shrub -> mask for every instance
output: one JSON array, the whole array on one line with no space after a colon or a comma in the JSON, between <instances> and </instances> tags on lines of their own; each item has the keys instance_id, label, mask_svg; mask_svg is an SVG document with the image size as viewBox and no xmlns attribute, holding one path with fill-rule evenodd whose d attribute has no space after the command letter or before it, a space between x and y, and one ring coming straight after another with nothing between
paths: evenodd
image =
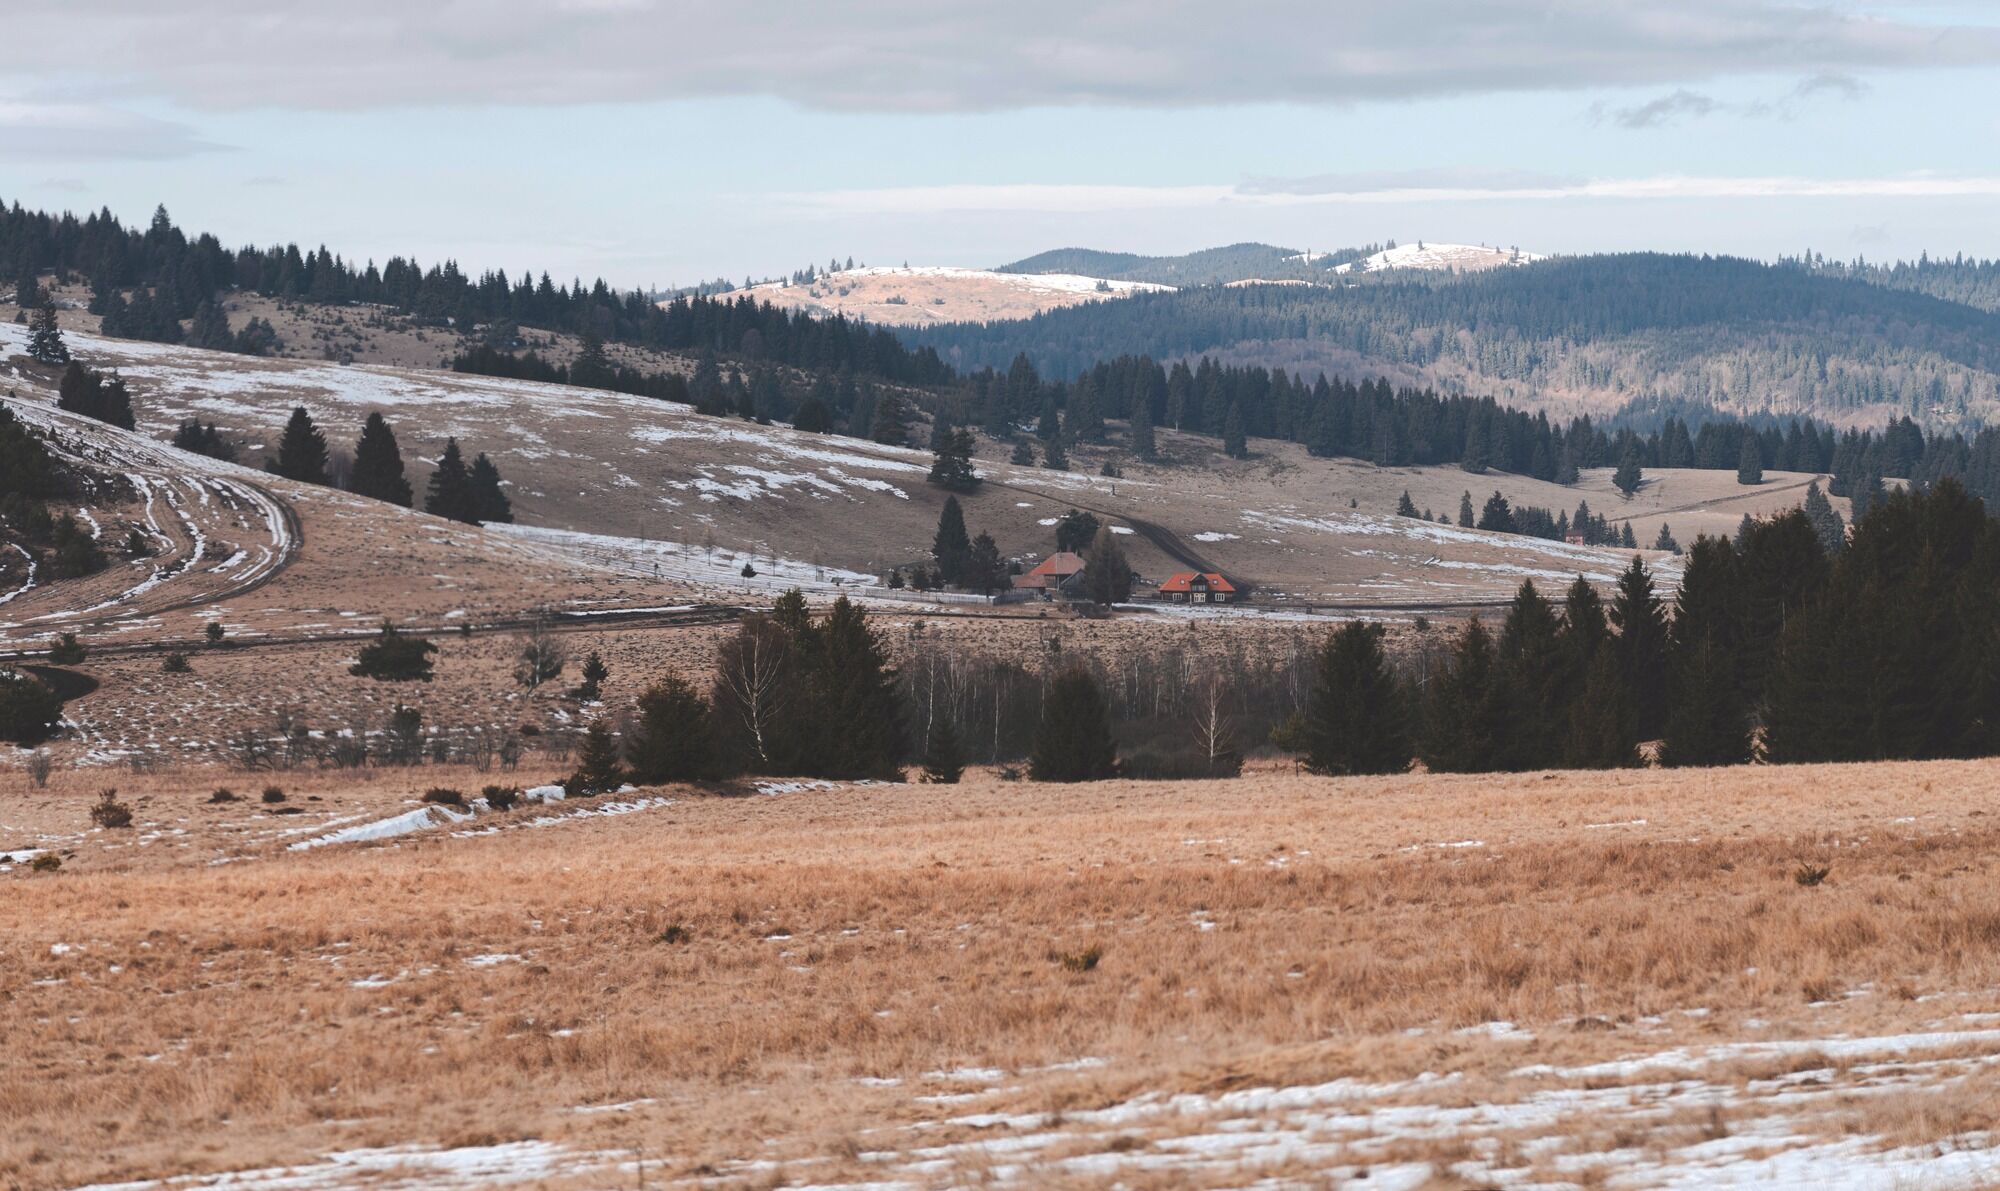
<instances>
[{"instance_id":1,"label":"shrub","mask_svg":"<svg viewBox=\"0 0 2000 1191\"><path fill-rule=\"evenodd\" d=\"M220 787L215 790L207 800L209 804L222 804L240 801L240 797L227 787Z\"/></svg>"},{"instance_id":2,"label":"shrub","mask_svg":"<svg viewBox=\"0 0 2000 1191\"><path fill-rule=\"evenodd\" d=\"M430 656L437 651L437 646L427 638L403 636L391 622L385 620L378 638L360 650L355 664L350 667L350 674L382 681L432 681L433 663Z\"/></svg>"},{"instance_id":3,"label":"shrub","mask_svg":"<svg viewBox=\"0 0 2000 1191\"><path fill-rule=\"evenodd\" d=\"M1795 883L1803 887L1817 887L1830 875L1830 866L1801 863L1793 874Z\"/></svg>"},{"instance_id":4,"label":"shrub","mask_svg":"<svg viewBox=\"0 0 2000 1191\"><path fill-rule=\"evenodd\" d=\"M757 573L752 563L746 562L740 572L743 578L755 578Z\"/></svg>"},{"instance_id":5,"label":"shrub","mask_svg":"<svg viewBox=\"0 0 2000 1191\"><path fill-rule=\"evenodd\" d=\"M1097 967L1103 953L1101 946L1094 944L1079 952L1052 952L1051 956L1067 971L1079 973L1092 971Z\"/></svg>"},{"instance_id":6,"label":"shrub","mask_svg":"<svg viewBox=\"0 0 2000 1191\"><path fill-rule=\"evenodd\" d=\"M30 861L29 869L34 872L54 872L59 870L63 864L59 856L49 852L41 852Z\"/></svg>"},{"instance_id":7,"label":"shrub","mask_svg":"<svg viewBox=\"0 0 2000 1191\"><path fill-rule=\"evenodd\" d=\"M133 819L133 813L128 805L116 801L116 792L113 788L102 791L97 802L91 807L90 816L93 823L102 828L110 829L129 828Z\"/></svg>"},{"instance_id":8,"label":"shrub","mask_svg":"<svg viewBox=\"0 0 2000 1191\"><path fill-rule=\"evenodd\" d=\"M226 631L220 621L210 621L204 631L204 638L206 645L213 647L220 646L225 641Z\"/></svg>"},{"instance_id":9,"label":"shrub","mask_svg":"<svg viewBox=\"0 0 2000 1191\"><path fill-rule=\"evenodd\" d=\"M266 804L276 804L286 801L286 794L282 789L276 786L266 786L261 793L261 801Z\"/></svg>"},{"instance_id":10,"label":"shrub","mask_svg":"<svg viewBox=\"0 0 2000 1191\"><path fill-rule=\"evenodd\" d=\"M62 700L44 683L31 675L0 668L0 741L32 746L53 736L62 716Z\"/></svg>"},{"instance_id":11,"label":"shrub","mask_svg":"<svg viewBox=\"0 0 2000 1191\"><path fill-rule=\"evenodd\" d=\"M162 672L170 674L185 674L193 672L186 654L178 650L168 652L162 663Z\"/></svg>"},{"instance_id":12,"label":"shrub","mask_svg":"<svg viewBox=\"0 0 2000 1191\"><path fill-rule=\"evenodd\" d=\"M462 793L455 789L438 787L426 790L421 799L423 803L456 806L464 806L464 799Z\"/></svg>"},{"instance_id":13,"label":"shrub","mask_svg":"<svg viewBox=\"0 0 2000 1191\"><path fill-rule=\"evenodd\" d=\"M62 634L58 642L51 647L48 660L57 665L79 665L86 659L87 651L78 641L75 632L67 632Z\"/></svg>"},{"instance_id":14,"label":"shrub","mask_svg":"<svg viewBox=\"0 0 2000 1191\"><path fill-rule=\"evenodd\" d=\"M690 942L692 937L691 931L678 923L665 928L658 937L659 942L667 944L678 945Z\"/></svg>"},{"instance_id":15,"label":"shrub","mask_svg":"<svg viewBox=\"0 0 2000 1191\"><path fill-rule=\"evenodd\" d=\"M45 789L53 767L52 759L45 750L37 749L30 756L26 764L26 771L34 787L38 789Z\"/></svg>"},{"instance_id":16,"label":"shrub","mask_svg":"<svg viewBox=\"0 0 2000 1191\"><path fill-rule=\"evenodd\" d=\"M520 790L516 787L489 785L483 788L482 795L491 809L498 811L508 811L519 802Z\"/></svg>"}]
</instances>

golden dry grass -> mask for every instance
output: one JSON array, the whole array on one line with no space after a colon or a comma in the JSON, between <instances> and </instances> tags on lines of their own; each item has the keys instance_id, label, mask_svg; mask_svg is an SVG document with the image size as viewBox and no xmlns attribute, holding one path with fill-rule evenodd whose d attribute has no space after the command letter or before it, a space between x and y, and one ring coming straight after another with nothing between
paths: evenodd
<instances>
[{"instance_id":1,"label":"golden dry grass","mask_svg":"<svg viewBox=\"0 0 2000 1191\"><path fill-rule=\"evenodd\" d=\"M808 1161L817 1179L865 1176L895 1128L962 1111L912 1093L965 1093L967 1085L925 1074L970 1065L1008 1073L975 1107L1076 1114L1152 1091L1198 1091L1458 1072L1454 1103L1517 1095L1524 1063L1567 1067L1626 1054L1755 1038L1903 1032L2000 1006L2000 897L1994 890L1996 768L1983 763L1335 781L1264 769L1236 782L1035 787L978 775L960 787L857 787L725 799L687 790L666 809L472 837L428 836L306 853L196 830L173 864L107 848L121 832L79 835L69 872L0 877L0 982L11 1026L0 1064L0 1175L28 1187L289 1162L360 1145L547 1138L588 1151L645 1152L660 1174L741 1173L740 1160ZM1833 1114L1816 1126L1918 1142L1982 1126L1967 1092L1942 1102L1913 1089L1906 1107ZM150 777L134 833L190 811L218 779L198 771ZM378 778L365 796L333 774L299 787L391 814L428 779L421 773ZM1746 1060L1708 1076L1749 1088L1821 1062L1812 1055ZM1077 1134L1069 1148L1171 1146L1179 1126L1142 1122L1121 1133ZM87 790L34 794L8 774L0 805L51 800L81 822ZM1665 1139L1724 1124L1695 1113L1658 1122ZM1802 858L1832 865L1827 883L1805 889L1791 877ZM1508 1020L1531 1037L1453 1031ZM572 1106L643 1100L627 1111L579 1115ZM248 849L255 859L212 867L207 853ZM919 1133L939 1142L969 1136L955 1126ZM1101 1068L1037 1071L1090 1056ZM1098 947L1094 968L1062 961ZM1160 1186L1207 1183L1184 1170Z\"/></svg>"}]
</instances>

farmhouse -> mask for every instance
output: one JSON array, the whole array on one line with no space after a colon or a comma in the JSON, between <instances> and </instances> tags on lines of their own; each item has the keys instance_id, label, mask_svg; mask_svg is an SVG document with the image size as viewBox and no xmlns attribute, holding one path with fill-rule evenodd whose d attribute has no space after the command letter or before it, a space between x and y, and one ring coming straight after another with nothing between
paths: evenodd
<instances>
[{"instance_id":1,"label":"farmhouse","mask_svg":"<svg viewBox=\"0 0 2000 1191\"><path fill-rule=\"evenodd\" d=\"M1034 593L1050 600L1059 594L1073 594L1080 589L1086 562L1075 552L1064 551L1053 554L1026 573L1013 577L1012 583L1014 590Z\"/></svg>"},{"instance_id":2,"label":"farmhouse","mask_svg":"<svg viewBox=\"0 0 2000 1191\"><path fill-rule=\"evenodd\" d=\"M1158 590L1159 598L1170 602L1207 604L1233 602L1238 596L1238 589L1220 573L1178 572L1162 582Z\"/></svg>"}]
</instances>

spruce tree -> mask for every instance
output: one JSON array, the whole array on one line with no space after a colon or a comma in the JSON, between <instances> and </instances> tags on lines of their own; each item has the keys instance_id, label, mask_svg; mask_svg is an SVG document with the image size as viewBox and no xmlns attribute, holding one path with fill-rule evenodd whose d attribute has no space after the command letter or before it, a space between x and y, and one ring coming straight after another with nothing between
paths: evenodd
<instances>
[{"instance_id":1,"label":"spruce tree","mask_svg":"<svg viewBox=\"0 0 2000 1191\"><path fill-rule=\"evenodd\" d=\"M1738 556L1727 540L1702 535L1689 549L1684 576L1675 600L1675 614L1669 636L1668 700L1660 762L1672 766L1740 764L1750 758L1750 725L1739 664L1744 645L1744 593Z\"/></svg>"},{"instance_id":2,"label":"spruce tree","mask_svg":"<svg viewBox=\"0 0 2000 1191\"><path fill-rule=\"evenodd\" d=\"M1659 551L1664 551L1677 555L1681 554L1681 547L1671 532L1669 525L1663 522L1652 548Z\"/></svg>"},{"instance_id":3,"label":"spruce tree","mask_svg":"<svg viewBox=\"0 0 2000 1191\"><path fill-rule=\"evenodd\" d=\"M483 524L508 524L513 522L510 501L503 491L501 477L497 468L483 451L474 460L469 470L468 477L476 519Z\"/></svg>"},{"instance_id":4,"label":"spruce tree","mask_svg":"<svg viewBox=\"0 0 2000 1191\"><path fill-rule=\"evenodd\" d=\"M1244 426L1244 418L1239 402L1231 401L1224 418L1222 435L1224 451L1229 457L1240 459L1248 458L1247 438Z\"/></svg>"},{"instance_id":5,"label":"spruce tree","mask_svg":"<svg viewBox=\"0 0 2000 1191\"><path fill-rule=\"evenodd\" d=\"M1330 633L1318 651L1315 682L1305 713L1303 739L1307 767L1317 773L1337 775L1396 773L1409 769L1411 754L1406 708L1400 688L1388 668L1382 647L1383 627L1361 621L1350 621Z\"/></svg>"},{"instance_id":6,"label":"spruce tree","mask_svg":"<svg viewBox=\"0 0 2000 1191\"><path fill-rule=\"evenodd\" d=\"M1820 541L1824 553L1829 557L1837 556L1846 545L1846 525L1816 481L1809 483L1803 506L1804 513Z\"/></svg>"},{"instance_id":7,"label":"spruce tree","mask_svg":"<svg viewBox=\"0 0 2000 1191\"><path fill-rule=\"evenodd\" d=\"M1069 471L1070 465L1067 455L1066 435L1060 432L1046 442L1043 464L1045 469Z\"/></svg>"},{"instance_id":8,"label":"spruce tree","mask_svg":"<svg viewBox=\"0 0 2000 1191\"><path fill-rule=\"evenodd\" d=\"M1509 717L1505 691L1499 676L1491 637L1476 616L1462 633L1445 674L1432 681L1421 755L1427 766L1435 772L1484 772L1505 768Z\"/></svg>"},{"instance_id":9,"label":"spruce tree","mask_svg":"<svg viewBox=\"0 0 2000 1191\"><path fill-rule=\"evenodd\" d=\"M960 585L964 579L971 552L971 541L957 496L948 496L941 511L931 551L942 584L953 586Z\"/></svg>"},{"instance_id":10,"label":"spruce tree","mask_svg":"<svg viewBox=\"0 0 2000 1191\"><path fill-rule=\"evenodd\" d=\"M1742 485L1754 485L1761 484L1763 480L1763 468L1759 441L1756 433L1745 426L1740 436L1742 441L1737 467L1737 482Z\"/></svg>"},{"instance_id":11,"label":"spruce tree","mask_svg":"<svg viewBox=\"0 0 2000 1191\"><path fill-rule=\"evenodd\" d=\"M1634 495L1643 482L1643 477L1636 445L1629 442L1612 478L1614 486L1628 499Z\"/></svg>"},{"instance_id":12,"label":"spruce tree","mask_svg":"<svg viewBox=\"0 0 2000 1191\"><path fill-rule=\"evenodd\" d=\"M425 510L429 514L470 524L478 523L478 508L470 477L456 439L451 437L428 482Z\"/></svg>"},{"instance_id":13,"label":"spruce tree","mask_svg":"<svg viewBox=\"0 0 2000 1191\"><path fill-rule=\"evenodd\" d=\"M1133 574L1123 552L1110 528L1106 527L1097 531L1085 560L1084 586L1092 601L1102 606L1128 602L1131 597Z\"/></svg>"},{"instance_id":14,"label":"spruce tree","mask_svg":"<svg viewBox=\"0 0 2000 1191\"><path fill-rule=\"evenodd\" d=\"M866 623L863 611L842 595L821 623L813 627L813 644L806 652L810 673L810 705L816 713L815 766L820 776L843 779L900 779L905 740L896 670L888 664L882 644Z\"/></svg>"},{"instance_id":15,"label":"spruce tree","mask_svg":"<svg viewBox=\"0 0 2000 1191\"><path fill-rule=\"evenodd\" d=\"M1476 523L1469 491L1462 493L1458 514L1458 525L1462 528L1474 528Z\"/></svg>"},{"instance_id":16,"label":"spruce tree","mask_svg":"<svg viewBox=\"0 0 2000 1191\"><path fill-rule=\"evenodd\" d=\"M972 457L974 446L971 432L963 429L946 429L940 436L940 440L935 450L934 462L927 478L928 482L951 492L970 492L978 486L979 478L975 472Z\"/></svg>"},{"instance_id":17,"label":"spruce tree","mask_svg":"<svg viewBox=\"0 0 2000 1191\"><path fill-rule=\"evenodd\" d=\"M370 411L355 446L353 467L350 473L349 490L361 496L406 507L412 506L413 495L393 431L379 411Z\"/></svg>"},{"instance_id":18,"label":"spruce tree","mask_svg":"<svg viewBox=\"0 0 2000 1191\"><path fill-rule=\"evenodd\" d=\"M1531 580L1523 580L1503 622L1496 651L1510 722L1501 759L1507 769L1524 770L1554 767L1560 762L1570 694L1560 642L1561 623L1552 605L1541 596Z\"/></svg>"},{"instance_id":19,"label":"spruce tree","mask_svg":"<svg viewBox=\"0 0 2000 1191\"><path fill-rule=\"evenodd\" d=\"M58 322L56 309L52 299L45 296L31 319L28 353L31 359L40 364L53 367L68 364L71 358Z\"/></svg>"},{"instance_id":20,"label":"spruce tree","mask_svg":"<svg viewBox=\"0 0 2000 1191\"><path fill-rule=\"evenodd\" d=\"M982 532L973 539L961 581L962 586L981 595L988 595L1007 586L1009 581L1005 562L991 534Z\"/></svg>"},{"instance_id":21,"label":"spruce tree","mask_svg":"<svg viewBox=\"0 0 2000 1191\"><path fill-rule=\"evenodd\" d=\"M1406 488L1399 499L1396 510L1396 515L1400 517L1415 518L1420 516Z\"/></svg>"},{"instance_id":22,"label":"spruce tree","mask_svg":"<svg viewBox=\"0 0 2000 1191\"><path fill-rule=\"evenodd\" d=\"M1485 503L1476 528L1486 531L1513 534L1520 532L1510 504L1497 489Z\"/></svg>"},{"instance_id":23,"label":"spruce tree","mask_svg":"<svg viewBox=\"0 0 2000 1191\"><path fill-rule=\"evenodd\" d=\"M1150 399L1142 392L1135 400L1129 423L1129 437L1131 450L1139 459L1153 460L1157 454L1155 431Z\"/></svg>"},{"instance_id":24,"label":"spruce tree","mask_svg":"<svg viewBox=\"0 0 2000 1191\"><path fill-rule=\"evenodd\" d=\"M1117 776L1116 748L1110 732L1109 707L1095 678L1082 666L1072 666L1050 680L1044 699L1030 762L1030 777L1039 782L1073 782L1101 780Z\"/></svg>"},{"instance_id":25,"label":"spruce tree","mask_svg":"<svg viewBox=\"0 0 2000 1191\"><path fill-rule=\"evenodd\" d=\"M950 718L941 716L933 722L923 760L923 782L931 784L957 784L961 779L965 765L964 750L955 726Z\"/></svg>"},{"instance_id":26,"label":"spruce tree","mask_svg":"<svg viewBox=\"0 0 2000 1191\"><path fill-rule=\"evenodd\" d=\"M187 341L191 346L212 350L225 351L233 349L235 341L226 316L218 304L211 301L203 303L197 308L188 333Z\"/></svg>"},{"instance_id":27,"label":"spruce tree","mask_svg":"<svg viewBox=\"0 0 2000 1191\"><path fill-rule=\"evenodd\" d=\"M283 432L276 458L266 462L267 470L284 478L298 482L324 485L329 483L327 446L324 436L303 406L294 409Z\"/></svg>"},{"instance_id":28,"label":"spruce tree","mask_svg":"<svg viewBox=\"0 0 2000 1191\"><path fill-rule=\"evenodd\" d=\"M669 675L647 689L637 700L636 720L624 743L624 751L634 782L646 785L700 781L715 775L715 750L708 702L686 681Z\"/></svg>"},{"instance_id":29,"label":"spruce tree","mask_svg":"<svg viewBox=\"0 0 2000 1191\"><path fill-rule=\"evenodd\" d=\"M1060 552L1082 553L1087 550L1099 531L1100 523L1093 514L1072 508L1057 520L1055 528L1056 549Z\"/></svg>"},{"instance_id":30,"label":"spruce tree","mask_svg":"<svg viewBox=\"0 0 2000 1191\"><path fill-rule=\"evenodd\" d=\"M1640 558L1636 556L1621 575L1609 617L1619 633L1613 647L1621 683L1631 699L1632 730L1637 734L1630 743L1657 738L1664 719L1667 633L1663 607L1655 592L1651 576Z\"/></svg>"},{"instance_id":31,"label":"spruce tree","mask_svg":"<svg viewBox=\"0 0 2000 1191\"><path fill-rule=\"evenodd\" d=\"M585 702L597 701L601 696L603 682L609 677L610 671L597 651L593 650L588 654L580 672L582 681L576 689L575 694L578 699Z\"/></svg>"},{"instance_id":32,"label":"spruce tree","mask_svg":"<svg viewBox=\"0 0 2000 1191\"><path fill-rule=\"evenodd\" d=\"M580 749L578 768L562 783L567 797L588 797L615 791L625 783L627 773L620 761L619 745L604 719L600 718L588 726Z\"/></svg>"}]
</instances>

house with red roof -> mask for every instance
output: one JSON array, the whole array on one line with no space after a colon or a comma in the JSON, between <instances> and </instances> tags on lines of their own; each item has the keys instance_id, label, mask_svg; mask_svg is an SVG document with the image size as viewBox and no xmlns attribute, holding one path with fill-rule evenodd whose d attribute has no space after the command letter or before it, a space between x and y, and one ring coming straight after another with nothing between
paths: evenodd
<instances>
[{"instance_id":1,"label":"house with red roof","mask_svg":"<svg viewBox=\"0 0 2000 1191\"><path fill-rule=\"evenodd\" d=\"M1012 585L1015 590L1033 593L1050 600L1059 594L1075 594L1081 590L1082 576L1086 566L1085 560L1077 553L1064 551L1052 555L1027 572L1013 577Z\"/></svg>"},{"instance_id":2,"label":"house with red roof","mask_svg":"<svg viewBox=\"0 0 2000 1191\"><path fill-rule=\"evenodd\" d=\"M1176 572L1162 582L1158 589L1159 598L1170 602L1211 604L1232 602L1238 598L1239 590L1220 572Z\"/></svg>"}]
</instances>

